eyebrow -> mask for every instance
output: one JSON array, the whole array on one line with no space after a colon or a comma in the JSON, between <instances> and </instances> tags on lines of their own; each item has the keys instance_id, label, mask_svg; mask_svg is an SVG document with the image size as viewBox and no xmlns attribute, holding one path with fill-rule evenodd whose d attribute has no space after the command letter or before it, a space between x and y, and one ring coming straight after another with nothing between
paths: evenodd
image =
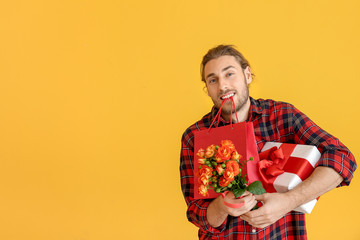
<instances>
[{"instance_id":1,"label":"eyebrow","mask_svg":"<svg viewBox=\"0 0 360 240\"><path fill-rule=\"evenodd\" d=\"M221 70L221 72L223 72L229 69L230 68L236 68L234 66L230 65L226 67ZM207 75L205 79L208 79L206 78L216 75L213 73L211 73Z\"/></svg>"}]
</instances>

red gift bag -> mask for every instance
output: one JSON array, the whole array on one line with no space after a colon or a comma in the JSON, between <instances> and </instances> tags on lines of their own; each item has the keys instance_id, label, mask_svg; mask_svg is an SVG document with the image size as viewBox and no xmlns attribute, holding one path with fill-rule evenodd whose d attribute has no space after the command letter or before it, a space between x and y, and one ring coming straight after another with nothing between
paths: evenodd
<instances>
[{"instance_id":1,"label":"red gift bag","mask_svg":"<svg viewBox=\"0 0 360 240\"><path fill-rule=\"evenodd\" d=\"M222 107L225 101L222 104L209 129L198 131L194 133L194 182L194 198L198 199L215 198L221 194L216 192L212 189L208 190L209 195L205 196L201 195L198 190L200 186L198 172L200 166L198 152L200 148L204 149L213 144L219 146L222 140L228 140L232 141L238 153L242 156L241 160L246 161L252 156L255 160L247 162L242 171L242 174L248 173L247 178L249 184L260 179L257 168L257 164L259 161L253 126L253 122L243 122L234 124L230 120L230 125L218 127ZM212 129L212 126L217 119L217 127Z\"/></svg>"}]
</instances>

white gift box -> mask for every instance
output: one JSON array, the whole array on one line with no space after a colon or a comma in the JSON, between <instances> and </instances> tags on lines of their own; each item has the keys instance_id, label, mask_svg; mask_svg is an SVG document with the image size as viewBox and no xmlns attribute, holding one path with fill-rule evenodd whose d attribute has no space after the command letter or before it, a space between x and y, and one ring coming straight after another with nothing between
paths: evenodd
<instances>
[{"instance_id":1,"label":"white gift box","mask_svg":"<svg viewBox=\"0 0 360 240\"><path fill-rule=\"evenodd\" d=\"M301 178L297 174L288 172L284 172L276 177L275 181L274 181L273 185L276 191L280 193L286 192L296 187L298 184L302 182ZM290 155L292 157L301 158L307 161L311 164L312 168L314 168L316 164L319 160L321 156L320 152L315 146L307 145L296 144L295 148ZM293 210L296 211L306 213L310 213L314 207L318 199L315 199L306 203ZM265 151L275 146L279 148L283 143L267 142L264 146L261 152Z\"/></svg>"}]
</instances>

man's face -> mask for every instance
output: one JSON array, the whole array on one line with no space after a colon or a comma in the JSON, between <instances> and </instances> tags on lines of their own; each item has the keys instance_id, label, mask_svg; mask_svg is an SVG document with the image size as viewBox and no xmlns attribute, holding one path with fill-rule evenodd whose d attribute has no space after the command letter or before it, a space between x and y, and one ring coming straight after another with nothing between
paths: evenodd
<instances>
[{"instance_id":1,"label":"man's face","mask_svg":"<svg viewBox=\"0 0 360 240\"><path fill-rule=\"evenodd\" d=\"M240 65L233 56L226 55L215 59L210 60L204 67L204 73L208 94L211 98L214 104L218 108L220 108L222 101L233 96L236 108L236 111L238 111L244 107L249 100L248 84L250 84L252 80L250 69L248 66L244 71ZM222 109L222 113L228 116L231 112L231 101L227 100L224 105Z\"/></svg>"}]
</instances>

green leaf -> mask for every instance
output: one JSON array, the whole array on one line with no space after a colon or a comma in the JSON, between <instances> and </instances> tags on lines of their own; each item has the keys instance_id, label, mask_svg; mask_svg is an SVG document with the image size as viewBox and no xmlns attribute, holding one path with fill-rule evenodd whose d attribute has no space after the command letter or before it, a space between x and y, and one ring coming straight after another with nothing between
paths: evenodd
<instances>
[{"instance_id":1,"label":"green leaf","mask_svg":"<svg viewBox=\"0 0 360 240\"><path fill-rule=\"evenodd\" d=\"M263 187L261 182L260 181L256 181L252 183L245 189L248 191L256 195L260 195L267 192L265 190Z\"/></svg>"},{"instance_id":2,"label":"green leaf","mask_svg":"<svg viewBox=\"0 0 360 240\"><path fill-rule=\"evenodd\" d=\"M233 193L235 197L236 198L240 197L245 191L245 189L239 188L236 189L235 190L234 188Z\"/></svg>"}]
</instances>

